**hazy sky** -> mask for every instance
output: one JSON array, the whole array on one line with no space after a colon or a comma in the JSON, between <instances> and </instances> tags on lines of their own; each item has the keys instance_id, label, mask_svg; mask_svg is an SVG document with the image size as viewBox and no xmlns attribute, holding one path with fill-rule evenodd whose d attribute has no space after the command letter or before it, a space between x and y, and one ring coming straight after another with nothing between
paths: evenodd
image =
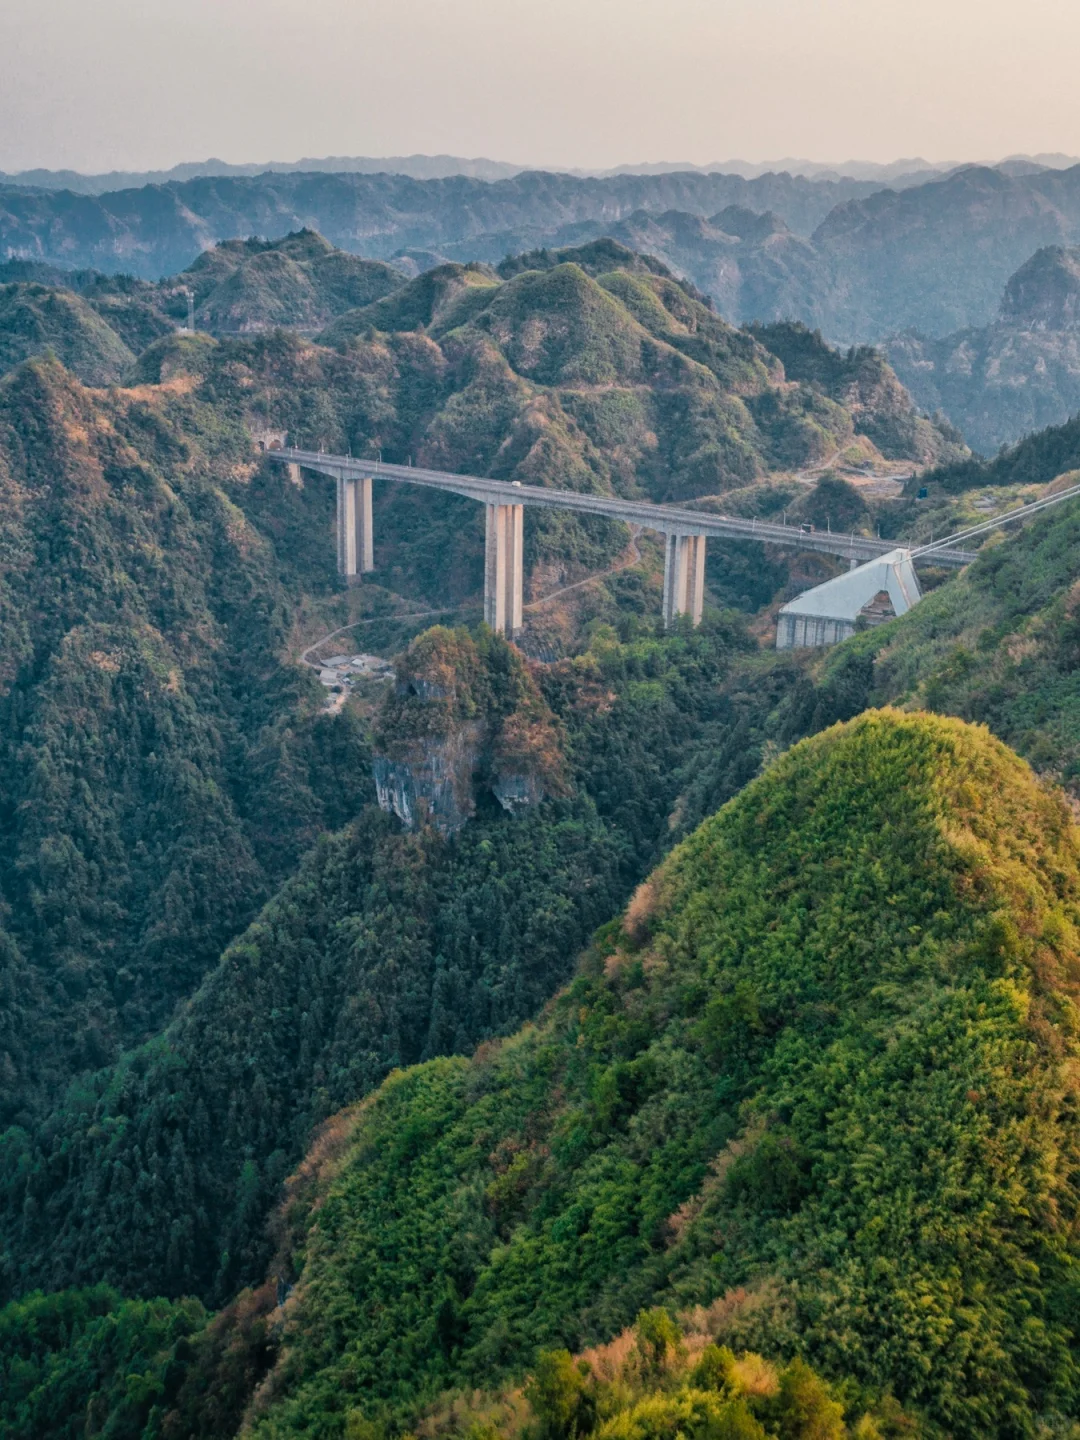
<instances>
[{"instance_id":1,"label":"hazy sky","mask_svg":"<svg viewBox=\"0 0 1080 1440\"><path fill-rule=\"evenodd\" d=\"M0 4L0 167L153 168L214 156L233 161L446 152L536 164L600 166L633 161L805 156L813 159L996 158L1013 152L1080 151L1079 0L296 0L3 0Z\"/></svg>"}]
</instances>

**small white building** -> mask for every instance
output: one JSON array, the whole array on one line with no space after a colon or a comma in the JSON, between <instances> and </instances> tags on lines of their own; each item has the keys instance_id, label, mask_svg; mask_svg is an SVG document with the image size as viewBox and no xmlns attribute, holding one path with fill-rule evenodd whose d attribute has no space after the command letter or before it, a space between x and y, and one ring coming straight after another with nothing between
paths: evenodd
<instances>
[{"instance_id":1,"label":"small white building","mask_svg":"<svg viewBox=\"0 0 1080 1440\"><path fill-rule=\"evenodd\" d=\"M855 633L860 619L871 626L905 613L922 598L910 551L898 548L808 591L781 607L778 618L776 645L777 649L821 647L838 643Z\"/></svg>"}]
</instances>

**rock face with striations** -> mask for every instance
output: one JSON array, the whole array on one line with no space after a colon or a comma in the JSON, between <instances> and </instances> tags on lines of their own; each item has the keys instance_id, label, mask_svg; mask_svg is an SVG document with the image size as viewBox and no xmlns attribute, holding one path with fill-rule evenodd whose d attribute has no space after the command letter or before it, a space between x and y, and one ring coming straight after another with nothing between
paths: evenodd
<instances>
[{"instance_id":1,"label":"rock face with striations","mask_svg":"<svg viewBox=\"0 0 1080 1440\"><path fill-rule=\"evenodd\" d=\"M379 804L413 830L428 824L448 835L460 830L475 811L478 794L486 788L511 815L565 790L563 759L556 721L541 696L520 654L506 641L485 631L475 638L468 630L437 626L419 636L396 662L397 679L377 722L374 774Z\"/></svg>"}]
</instances>

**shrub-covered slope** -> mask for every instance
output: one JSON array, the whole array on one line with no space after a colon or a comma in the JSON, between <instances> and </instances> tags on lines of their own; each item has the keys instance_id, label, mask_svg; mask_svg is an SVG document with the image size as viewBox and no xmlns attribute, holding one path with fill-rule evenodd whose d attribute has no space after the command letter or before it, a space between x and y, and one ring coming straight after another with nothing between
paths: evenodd
<instances>
[{"instance_id":1,"label":"shrub-covered slope","mask_svg":"<svg viewBox=\"0 0 1080 1440\"><path fill-rule=\"evenodd\" d=\"M949 448L956 452L963 448L963 437L937 418L933 422L915 412L909 395L880 351L868 346L853 347L844 353L827 345L819 333L793 321L748 327L751 333L783 362L787 378L817 388L852 414L857 432L867 435L887 457L902 458L917 455L936 458Z\"/></svg>"},{"instance_id":2,"label":"shrub-covered slope","mask_svg":"<svg viewBox=\"0 0 1080 1440\"><path fill-rule=\"evenodd\" d=\"M986 544L973 566L932 591L909 613L826 651L767 652L734 669L724 686L723 718L686 772L688 782L679 809L685 824L696 824L731 795L732 764L737 761L745 774L793 742L872 706L893 705L925 709L985 724L1049 780L1062 786L1074 801L1080 797L1080 672L1077 641L1077 554L1080 547L1080 502L1069 500Z\"/></svg>"},{"instance_id":3,"label":"shrub-covered slope","mask_svg":"<svg viewBox=\"0 0 1080 1440\"><path fill-rule=\"evenodd\" d=\"M156 1031L325 826L345 823L367 795L366 750L353 720L316 719L318 687L282 661L305 552L292 546L288 563L278 558L271 534L243 512L267 499L280 537L287 518L321 532L329 526L317 492L299 493L276 471L258 478L242 417L207 408L183 384L158 390L87 392L54 362L31 362L0 383L0 913L12 945L4 951L0 1117L23 1120L73 1073L101 1066L123 1046ZM324 584L330 564L303 576L308 585Z\"/></svg>"},{"instance_id":4,"label":"shrub-covered slope","mask_svg":"<svg viewBox=\"0 0 1080 1440\"><path fill-rule=\"evenodd\" d=\"M531 1365L539 1347L605 1340L657 1297L679 1307L729 1298L713 1312L716 1334L801 1352L826 1370L896 1394L944 1434L974 1436L1032 1434L1036 1414L1077 1414L1077 988L1080 846L1066 810L1002 744L958 721L881 711L799 745L683 844L635 897L622 921L590 953L578 978L538 1025L470 1060L440 1060L394 1077L349 1117L335 1156L297 1192L288 1220L296 1277L278 1370L252 1415L256 1434L342 1433L349 1409L406 1416L446 1387L482 1385Z\"/></svg>"},{"instance_id":5,"label":"shrub-covered slope","mask_svg":"<svg viewBox=\"0 0 1080 1440\"><path fill-rule=\"evenodd\" d=\"M102 386L118 382L135 357L120 337L83 298L66 290L49 288L35 283L0 284L0 375L28 358L51 353L86 384Z\"/></svg>"},{"instance_id":6,"label":"shrub-covered slope","mask_svg":"<svg viewBox=\"0 0 1080 1440\"><path fill-rule=\"evenodd\" d=\"M924 474L917 482L953 494L981 487L1050 483L1063 474L1080 468L1080 415L1026 436L991 459L975 458L946 462ZM916 484L913 480L908 487L912 494Z\"/></svg>"},{"instance_id":7,"label":"shrub-covered slope","mask_svg":"<svg viewBox=\"0 0 1080 1440\"><path fill-rule=\"evenodd\" d=\"M223 242L204 254L176 279L192 288L196 303L196 324L213 335L252 332L279 326L311 333L323 327L337 314L374 302L402 284L402 276L390 266L339 251L314 231L302 230L275 241L248 240Z\"/></svg>"},{"instance_id":8,"label":"shrub-covered slope","mask_svg":"<svg viewBox=\"0 0 1080 1440\"><path fill-rule=\"evenodd\" d=\"M1006 542L986 548L975 564L949 584L933 592L901 622L857 638L828 662L827 669L864 667L868 684L864 704L889 700L923 706L985 724L1044 773L1076 795L1080 790L1080 592L1077 582L1077 555L1080 550L1080 503L1065 502Z\"/></svg>"},{"instance_id":9,"label":"shrub-covered slope","mask_svg":"<svg viewBox=\"0 0 1080 1440\"><path fill-rule=\"evenodd\" d=\"M657 1440L678 1434L715 1434L731 1440L895 1440L914 1434L913 1422L890 1396L875 1402L850 1381L830 1386L799 1358L780 1366L753 1352L738 1353L711 1343L709 1312L683 1318L685 1328L659 1307L641 1313L633 1329L575 1359L564 1349L542 1352L525 1387L453 1397L423 1421L423 1434L482 1434L490 1440L561 1440L592 1433L600 1440ZM0 1425L7 1440L84 1435L105 1422L110 1440L225 1440L241 1426L246 1399L273 1361L276 1325L266 1287L208 1322L197 1302L126 1301L101 1286L89 1290L29 1298L0 1311ZM382 1433L355 1413L347 1424L347 1435Z\"/></svg>"}]
</instances>

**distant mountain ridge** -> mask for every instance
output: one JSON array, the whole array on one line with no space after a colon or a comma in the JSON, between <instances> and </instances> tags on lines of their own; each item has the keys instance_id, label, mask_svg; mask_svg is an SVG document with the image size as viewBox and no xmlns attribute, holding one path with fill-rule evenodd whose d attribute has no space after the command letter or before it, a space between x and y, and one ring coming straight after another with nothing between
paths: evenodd
<instances>
[{"instance_id":1,"label":"distant mountain ridge","mask_svg":"<svg viewBox=\"0 0 1080 1440\"><path fill-rule=\"evenodd\" d=\"M1021 174L975 165L906 189L882 189L875 181L810 179L780 173L747 179L731 174L676 173L585 178L531 171L493 182L457 175L424 181L392 174L266 174L255 177L207 177L93 196L0 185L0 257L133 274L145 278L176 274L219 240L315 229L340 249L378 261L406 256L411 269L448 261L498 263L509 254L586 243L610 234L635 250L651 252L715 299L723 315L736 323L798 319L840 343L875 343L908 327L936 336L993 320L1005 281L1036 249L1080 244L1080 165L1065 170L1029 169Z\"/></svg>"},{"instance_id":2,"label":"distant mountain ridge","mask_svg":"<svg viewBox=\"0 0 1080 1440\"><path fill-rule=\"evenodd\" d=\"M677 206L664 210L644 206L625 216L562 226L547 244L578 244L604 233L639 251L651 253L713 297L721 313L734 324L798 319L840 344L879 343L892 334L912 327L932 337L994 320L1004 285L1019 266L1041 247L1080 244L1080 167L1011 175L988 167L970 167L907 189L882 189L838 203L811 232L794 223L784 203L762 205L763 190L756 190L713 213ZM499 236L471 241L474 258L493 260ZM459 245L446 250L450 258L462 258Z\"/></svg>"},{"instance_id":3,"label":"distant mountain ridge","mask_svg":"<svg viewBox=\"0 0 1080 1440\"><path fill-rule=\"evenodd\" d=\"M423 180L462 175L489 181L511 177L530 167L482 158L467 158L440 154L385 157L344 157L304 158L294 162L231 163L214 158L201 162L185 162L166 169L145 171L113 171L91 174L68 169L54 170L38 168L8 174L0 171L0 183L52 190L70 190L77 194L98 195L117 190L211 177L247 177L273 173L381 173L400 174Z\"/></svg>"},{"instance_id":4,"label":"distant mountain ridge","mask_svg":"<svg viewBox=\"0 0 1080 1440\"><path fill-rule=\"evenodd\" d=\"M447 246L464 246L470 253L449 258L494 260L549 242L567 226L586 221L605 229L636 211L681 210L710 215L734 203L756 211L774 210L796 233L811 234L838 203L871 195L877 187L871 182L806 180L784 175L745 180L738 176L679 174L592 179L532 172L491 183L463 176L421 181L403 175L297 174L198 179L95 196L0 186L0 259L15 258L133 273L145 279L177 272L219 240L251 235L274 235L305 228L316 229L338 247L373 259L388 259L403 248L445 251Z\"/></svg>"},{"instance_id":5,"label":"distant mountain ridge","mask_svg":"<svg viewBox=\"0 0 1080 1440\"><path fill-rule=\"evenodd\" d=\"M542 171L579 177L604 178L627 175L659 175L673 173L728 174L747 179L785 173L815 180L851 179L898 187L921 183L930 176L946 174L973 162L931 162L919 157L888 162L857 161L823 162L791 157L757 163L738 159L697 164L689 161L636 162L607 167L529 165L478 157L469 158L445 154L405 156L372 157L354 156L305 157L300 160L232 163L213 158L200 162L184 162L165 169L138 171L115 170L97 173L39 167L11 173L0 172L0 183L50 190L70 190L77 194L98 195L117 190L210 177L258 176L263 174L320 173L399 174L422 180L462 175L488 181L510 178L527 171ZM1080 162L1080 157L1058 154L1012 155L1001 161L982 161L1013 174L1041 168L1061 169Z\"/></svg>"}]
</instances>

